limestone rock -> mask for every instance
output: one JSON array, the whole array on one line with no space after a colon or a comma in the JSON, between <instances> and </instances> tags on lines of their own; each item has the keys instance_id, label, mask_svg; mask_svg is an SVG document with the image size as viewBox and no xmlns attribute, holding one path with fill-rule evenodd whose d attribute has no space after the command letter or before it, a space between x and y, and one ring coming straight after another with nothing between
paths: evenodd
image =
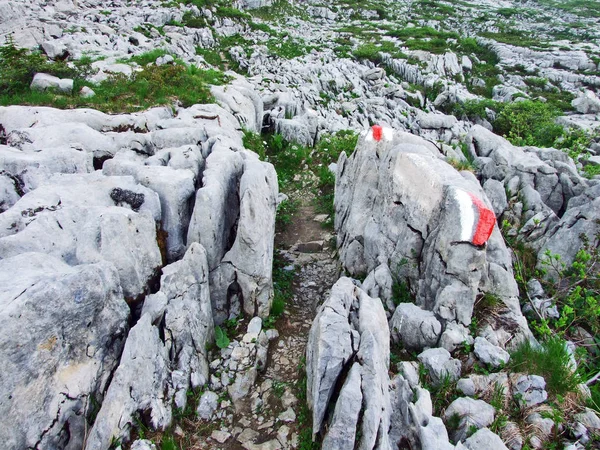
<instances>
[{"instance_id":1,"label":"limestone rock","mask_svg":"<svg viewBox=\"0 0 600 450\"><path fill-rule=\"evenodd\" d=\"M464 441L473 428L480 429L491 425L494 420L495 410L492 406L481 400L475 400L467 397L463 397L454 401L449 405L444 414L444 419L447 424L455 417L459 417L458 427L452 431L452 436L454 441Z\"/></svg>"},{"instance_id":2,"label":"limestone rock","mask_svg":"<svg viewBox=\"0 0 600 450\"><path fill-rule=\"evenodd\" d=\"M71 93L73 89L73 79L61 79L57 77L47 74L41 73L36 73L30 86L32 90L42 91L51 90L55 90L62 93Z\"/></svg>"},{"instance_id":3,"label":"limestone rock","mask_svg":"<svg viewBox=\"0 0 600 450\"><path fill-rule=\"evenodd\" d=\"M332 288L330 296L321 307L311 329L307 346L307 372L308 376L307 393L309 407L313 412L313 435L319 432L323 426L323 419L337 381L341 374L349 371L351 375L345 383L333 416L324 440L330 448L337 448L338 444L354 441L354 434L348 433L348 427L361 430L360 447L374 449L378 440L386 449L389 445L388 430L390 426L391 405L388 386L389 348L389 333L384 309L380 301L370 297L347 278L341 278ZM362 422L356 423L361 403L363 407ZM351 366L349 362L354 355L355 361Z\"/></svg>"},{"instance_id":4,"label":"limestone rock","mask_svg":"<svg viewBox=\"0 0 600 450\"><path fill-rule=\"evenodd\" d=\"M218 396L215 392L209 391L205 391L202 395L198 404L197 410L197 414L200 419L205 420L210 420L218 405Z\"/></svg>"},{"instance_id":5,"label":"limestone rock","mask_svg":"<svg viewBox=\"0 0 600 450\"><path fill-rule=\"evenodd\" d=\"M508 362L510 355L503 349L490 343L487 339L480 337L476 337L474 343L474 352L478 359L484 363L496 367L504 366Z\"/></svg>"},{"instance_id":6,"label":"limestone rock","mask_svg":"<svg viewBox=\"0 0 600 450\"><path fill-rule=\"evenodd\" d=\"M370 273L382 264L395 268L395 277L408 285L411 291L416 293L416 304L423 309L431 311L441 320L458 323L466 326L470 324L477 292L491 292L503 301L503 318L498 327L510 322L517 327L517 341L532 337L520 309L517 286L512 273L511 258L493 218L494 214L483 191L474 179L467 179L442 160L442 156L437 149L424 139L386 128L380 141L374 140L372 131L363 134L350 158L342 154L338 162L335 197L337 240L341 261L350 274ZM475 240L470 224L481 219L480 214L486 215L488 225L485 245L474 244ZM468 213L475 202L487 212Z\"/></svg>"},{"instance_id":7,"label":"limestone rock","mask_svg":"<svg viewBox=\"0 0 600 450\"><path fill-rule=\"evenodd\" d=\"M431 348L418 355L418 358L427 370L433 384L438 385L442 383L445 378L449 378L452 381L460 379L461 367L461 363L459 360L453 359L448 351L442 348Z\"/></svg>"},{"instance_id":8,"label":"limestone rock","mask_svg":"<svg viewBox=\"0 0 600 450\"><path fill-rule=\"evenodd\" d=\"M513 394L517 399L520 404L529 407L545 402L548 396L545 390L546 384L544 378L536 375L521 375L516 381L513 387Z\"/></svg>"},{"instance_id":9,"label":"limestone rock","mask_svg":"<svg viewBox=\"0 0 600 450\"><path fill-rule=\"evenodd\" d=\"M128 336L120 364L110 385L87 441L86 450L106 449L114 438L128 438L136 412L150 411L151 424L154 429L164 429L172 423L172 401L177 408L185 409L188 389L204 385L208 379L208 363L206 359L206 346L213 338L213 326L208 285L208 269L205 250L197 243L189 248L183 259L163 268L161 280L161 289L158 294L166 298L162 311L152 310L159 318L153 322L153 315L148 309Z\"/></svg>"},{"instance_id":10,"label":"limestone rock","mask_svg":"<svg viewBox=\"0 0 600 450\"><path fill-rule=\"evenodd\" d=\"M464 445L468 450L478 450L482 449L497 450L508 450L504 443L502 441L499 436L498 436L492 432L487 428L482 428L472 435L472 436L465 440Z\"/></svg>"},{"instance_id":11,"label":"limestone rock","mask_svg":"<svg viewBox=\"0 0 600 450\"><path fill-rule=\"evenodd\" d=\"M442 330L442 326L435 316L431 311L426 311L411 303L401 303L397 308L390 322L390 327L393 340L401 342L406 349L420 351L427 347L432 347L436 346Z\"/></svg>"},{"instance_id":12,"label":"limestone rock","mask_svg":"<svg viewBox=\"0 0 600 450\"><path fill-rule=\"evenodd\" d=\"M169 374L168 368L169 360L167 347L161 341L158 328L152 325L150 315L143 315L129 333L120 362L87 440L86 450L97 450L108 448L114 438L127 438L134 423L134 413L141 409L150 413L151 424L154 429L163 430L170 424L172 415L171 406L168 401L169 392L172 389L168 380Z\"/></svg>"},{"instance_id":13,"label":"limestone rock","mask_svg":"<svg viewBox=\"0 0 600 450\"><path fill-rule=\"evenodd\" d=\"M129 310L123 299L118 273L112 265L103 261L71 267L56 257L40 253L24 253L0 260L0 305L4 332L0 338L0 359L3 368L0 374L0 389L3 400L0 404L0 410L4 418L0 433L4 448L12 450L38 446L46 448L82 448L83 444L86 416L90 403L104 392L112 371L116 368L128 327Z\"/></svg>"},{"instance_id":14,"label":"limestone rock","mask_svg":"<svg viewBox=\"0 0 600 450\"><path fill-rule=\"evenodd\" d=\"M160 205L154 192L136 184L128 177L104 177L99 173L91 174L55 175L48 184L26 194L11 208L0 215L0 255L4 258L30 251L45 252L61 258L70 265L92 263L104 260L114 263L119 273L125 297L134 298L147 291L149 283L162 263L159 249L156 240L156 225L160 218Z\"/></svg>"}]
</instances>

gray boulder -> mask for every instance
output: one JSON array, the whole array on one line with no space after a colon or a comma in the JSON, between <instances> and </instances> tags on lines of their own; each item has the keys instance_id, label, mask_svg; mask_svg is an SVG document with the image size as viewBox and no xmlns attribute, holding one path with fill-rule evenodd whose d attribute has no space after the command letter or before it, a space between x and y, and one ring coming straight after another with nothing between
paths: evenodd
<instances>
[{"instance_id":1,"label":"gray boulder","mask_svg":"<svg viewBox=\"0 0 600 450\"><path fill-rule=\"evenodd\" d=\"M199 418L203 420L210 420L213 414L216 410L218 406L218 394L212 391L205 391L202 395L199 402L198 401L198 406L196 411Z\"/></svg>"},{"instance_id":2,"label":"gray boulder","mask_svg":"<svg viewBox=\"0 0 600 450\"><path fill-rule=\"evenodd\" d=\"M600 101L594 92L589 90L585 90L585 91L571 102L572 106L579 112L583 114L594 114L600 112Z\"/></svg>"},{"instance_id":3,"label":"gray boulder","mask_svg":"<svg viewBox=\"0 0 600 450\"><path fill-rule=\"evenodd\" d=\"M103 261L71 267L56 257L40 253L24 253L0 261L0 312L4 331L0 339L0 359L3 368L0 372L0 390L3 400L0 404L3 421L0 433L4 448L9 450L27 448L82 448L88 419L95 401L101 397L118 362L128 328L129 309L123 299L118 274L113 265Z\"/></svg>"},{"instance_id":4,"label":"gray boulder","mask_svg":"<svg viewBox=\"0 0 600 450\"><path fill-rule=\"evenodd\" d=\"M353 364L341 390L333 412L332 424L323 440L322 445L322 449L333 449L354 448L356 436L358 420L362 405L363 396L361 388L361 365L357 363Z\"/></svg>"},{"instance_id":5,"label":"gray boulder","mask_svg":"<svg viewBox=\"0 0 600 450\"><path fill-rule=\"evenodd\" d=\"M30 86L31 90L42 91L51 90L55 90L62 93L71 93L73 89L73 83L74 83L72 79L61 79L57 77L47 74L41 73L37 73L34 77Z\"/></svg>"},{"instance_id":6,"label":"gray boulder","mask_svg":"<svg viewBox=\"0 0 600 450\"><path fill-rule=\"evenodd\" d=\"M149 412L152 429L163 430L172 423L172 402L178 409L186 409L188 390L204 385L208 380L207 344L213 340L213 325L208 284L208 269L205 250L197 243L189 248L183 259L163 268L160 292L148 297L147 303L159 307L144 308L142 316L128 337L120 364L112 381L87 441L86 450L106 449L114 438L127 440L137 412ZM157 296L163 297L165 301L155 302Z\"/></svg>"},{"instance_id":7,"label":"gray boulder","mask_svg":"<svg viewBox=\"0 0 600 450\"><path fill-rule=\"evenodd\" d=\"M561 262L570 267L575 260L578 251L584 247L584 241L582 235L587 237L589 242L594 242L595 237L600 231L600 225L597 223L600 218L600 198L596 197L591 200L587 203L580 206L574 206L568 209L558 223L545 236L545 240L538 253L538 268L545 268L548 272L548 276L556 279L558 275L545 254L549 252L553 255L560 255Z\"/></svg>"},{"instance_id":8,"label":"gray boulder","mask_svg":"<svg viewBox=\"0 0 600 450\"><path fill-rule=\"evenodd\" d=\"M95 158L105 158L114 156L120 148L111 137L96 130L84 123L60 123L43 126L37 126L30 128L18 128L13 130L8 134L7 141L7 145L26 151L32 152L48 148L62 147L75 145L87 152L92 153Z\"/></svg>"},{"instance_id":9,"label":"gray boulder","mask_svg":"<svg viewBox=\"0 0 600 450\"><path fill-rule=\"evenodd\" d=\"M517 378L513 385L513 395L522 406L529 407L540 404L546 401L548 397L547 393L545 390L546 383L543 377L535 375L522 375Z\"/></svg>"},{"instance_id":10,"label":"gray boulder","mask_svg":"<svg viewBox=\"0 0 600 450\"><path fill-rule=\"evenodd\" d=\"M382 264L369 274L362 284L362 289L366 291L371 297L381 299L387 311L394 313L396 307L393 298L393 289L394 281L390 269L386 264Z\"/></svg>"},{"instance_id":11,"label":"gray boulder","mask_svg":"<svg viewBox=\"0 0 600 450\"><path fill-rule=\"evenodd\" d=\"M193 170L185 169L179 170L169 166L157 165L142 165L122 158L116 157L105 162L103 166L103 174L108 175L131 175L139 183L153 190L158 194L161 204L161 225L163 230L167 232L166 246L167 254L167 261L172 262L182 257L185 252L185 240L191 216L191 201L195 192L197 177ZM193 161L201 165L202 159L198 149L194 155L194 149L189 149L191 154L195 156ZM195 171L199 172L199 166Z\"/></svg>"},{"instance_id":12,"label":"gray boulder","mask_svg":"<svg viewBox=\"0 0 600 450\"><path fill-rule=\"evenodd\" d=\"M510 358L510 355L503 349L490 343L487 339L480 337L476 337L474 343L474 352L478 359L484 363L496 367L504 366Z\"/></svg>"},{"instance_id":13,"label":"gray boulder","mask_svg":"<svg viewBox=\"0 0 600 450\"><path fill-rule=\"evenodd\" d=\"M440 385L446 379L453 381L460 379L461 367L461 363L458 359L453 359L448 351L442 348L432 348L425 351L418 355L419 360L427 370L429 375L431 378L433 385Z\"/></svg>"},{"instance_id":14,"label":"gray boulder","mask_svg":"<svg viewBox=\"0 0 600 450\"><path fill-rule=\"evenodd\" d=\"M452 439L456 442L465 440L473 428L479 429L490 426L494 420L495 414L495 408L482 400L475 400L467 397L463 397L455 400L448 406L444 413L444 419L447 424L458 418L458 425L451 433Z\"/></svg>"},{"instance_id":15,"label":"gray boulder","mask_svg":"<svg viewBox=\"0 0 600 450\"><path fill-rule=\"evenodd\" d=\"M87 439L86 450L99 450L108 448L115 439L128 439L131 428L136 424L134 414L138 411L143 411L149 414L152 429L163 430L170 424L172 417L171 406L167 397L173 392L169 382L169 361L168 350L160 338L158 328L152 325L151 317L145 313L129 333L119 366L112 380L97 417Z\"/></svg>"},{"instance_id":16,"label":"gray boulder","mask_svg":"<svg viewBox=\"0 0 600 450\"><path fill-rule=\"evenodd\" d=\"M484 449L489 450L508 450L506 446L503 442L500 437L491 431L487 428L482 428L472 435L472 436L465 440L464 445L468 450L480 450Z\"/></svg>"},{"instance_id":17,"label":"gray boulder","mask_svg":"<svg viewBox=\"0 0 600 450\"><path fill-rule=\"evenodd\" d=\"M308 377L307 392L309 408L313 411L313 436L323 428L323 419L339 376L349 371L350 375L344 384L324 439L328 449L338 448L340 444L348 445L354 441L355 433L348 430L361 429L360 448L373 449L380 445L386 448L390 445L388 435L391 411L388 370L389 364L389 333L385 314L381 301L370 297L347 278L342 278L333 286L330 296L321 307L311 329L307 346L307 371ZM363 413L361 422L357 422L361 408ZM355 363L348 363L354 357Z\"/></svg>"},{"instance_id":18,"label":"gray boulder","mask_svg":"<svg viewBox=\"0 0 600 450\"><path fill-rule=\"evenodd\" d=\"M470 324L476 297L481 292L490 292L499 297L503 303L502 318L493 325L499 329L510 323L516 327L517 341L532 337L518 303L518 289L512 273L511 257L496 225L493 211L482 189L473 178L466 178L445 162L437 149L424 139L385 128L382 139L376 142L372 132L364 133L357 145L356 151L349 157L342 153L338 162L335 197L337 240L341 260L346 270L353 275L368 274L383 264L394 269L396 277L416 293L416 306L433 312L439 320L458 323L466 326ZM476 237L475 227L486 228L485 236L481 233Z\"/></svg>"},{"instance_id":19,"label":"gray boulder","mask_svg":"<svg viewBox=\"0 0 600 450\"><path fill-rule=\"evenodd\" d=\"M452 322L446 324L446 327L439 340L439 346L450 352L454 352L459 347L465 344L468 345L473 345L473 337L469 333L469 329L463 325Z\"/></svg>"},{"instance_id":20,"label":"gray boulder","mask_svg":"<svg viewBox=\"0 0 600 450\"><path fill-rule=\"evenodd\" d=\"M156 450L156 446L152 441L145 439L139 439L135 441L134 441L131 446L131 450Z\"/></svg>"},{"instance_id":21,"label":"gray boulder","mask_svg":"<svg viewBox=\"0 0 600 450\"><path fill-rule=\"evenodd\" d=\"M345 365L353 354L358 350L358 343L353 342L352 326L347 322L353 300L353 293L355 288L350 279L342 277L332 288L330 295L318 312L313 322L309 336L307 347L306 363L307 371L307 402L313 416L313 436L319 432L330 399L337 380Z\"/></svg>"},{"instance_id":22,"label":"gray boulder","mask_svg":"<svg viewBox=\"0 0 600 450\"><path fill-rule=\"evenodd\" d=\"M420 351L427 347L432 347L436 346L442 330L442 326L435 316L431 311L426 311L411 303L402 303L397 307L393 316L390 321L390 327L392 339L397 342L401 342L404 347L410 350L415 350Z\"/></svg>"},{"instance_id":23,"label":"gray boulder","mask_svg":"<svg viewBox=\"0 0 600 450\"><path fill-rule=\"evenodd\" d=\"M219 269L210 276L219 281L214 283L217 302L225 295L226 300L230 300L230 287L239 286L242 310L249 315L265 318L269 315L272 298L272 264L275 228L276 203L278 191L277 175L271 164L262 162L249 156L244 163L244 169L239 186L239 215L235 237L230 249L223 257Z\"/></svg>"},{"instance_id":24,"label":"gray boulder","mask_svg":"<svg viewBox=\"0 0 600 450\"><path fill-rule=\"evenodd\" d=\"M71 265L93 263L105 260L111 262L118 270L124 295L132 300L148 290L149 284L162 264L156 237L156 229L160 219L161 210L156 193L135 183L128 177L104 177L100 172L90 174L56 175L51 178L49 183L25 195L11 208L0 215L0 256L5 258L30 251L43 252L60 258Z\"/></svg>"},{"instance_id":25,"label":"gray boulder","mask_svg":"<svg viewBox=\"0 0 600 450\"><path fill-rule=\"evenodd\" d=\"M34 152L30 151L23 151L16 148L0 145L0 166L5 174L9 175L19 183L17 188L20 192L20 196L36 188L48 180L54 173L88 173L93 171L93 155L78 149L76 145L42 149Z\"/></svg>"}]
</instances>

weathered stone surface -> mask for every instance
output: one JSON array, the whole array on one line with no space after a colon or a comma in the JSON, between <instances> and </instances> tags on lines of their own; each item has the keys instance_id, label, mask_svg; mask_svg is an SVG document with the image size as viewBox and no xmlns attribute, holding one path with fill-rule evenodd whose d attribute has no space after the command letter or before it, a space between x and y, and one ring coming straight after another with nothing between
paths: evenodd
<instances>
[{"instance_id":1,"label":"weathered stone surface","mask_svg":"<svg viewBox=\"0 0 600 450\"><path fill-rule=\"evenodd\" d=\"M382 264L369 274L362 284L362 288L373 298L380 298L388 312L393 313L396 308L393 298L393 289L394 281L390 269L386 264Z\"/></svg>"},{"instance_id":2,"label":"weathered stone surface","mask_svg":"<svg viewBox=\"0 0 600 450\"><path fill-rule=\"evenodd\" d=\"M53 176L48 184L26 194L11 208L0 215L0 256L5 258L30 251L44 252L60 258L71 265L91 263L105 260L114 264L118 270L125 297L134 298L147 291L149 282L153 279L162 262L156 239L156 226L160 219L160 206L157 195L152 191L136 184L129 177L105 177L98 173Z\"/></svg>"},{"instance_id":3,"label":"weathered stone surface","mask_svg":"<svg viewBox=\"0 0 600 450\"><path fill-rule=\"evenodd\" d=\"M461 367L461 363L459 360L453 359L448 351L442 348L432 348L425 351L418 355L418 358L427 370L430 377L431 377L433 385L439 385L447 378L452 381L460 379Z\"/></svg>"},{"instance_id":4,"label":"weathered stone surface","mask_svg":"<svg viewBox=\"0 0 600 450\"><path fill-rule=\"evenodd\" d=\"M380 301L370 297L347 278L342 278L333 286L330 296L321 307L312 327L307 346L308 403L313 412L313 435L323 428L323 418L338 378L347 372L352 372L344 387L340 407L336 406L331 425L324 438L330 449L342 442L347 443L355 437L348 433L347 426L361 430L360 448L374 449L378 440L385 449L389 446L388 432L390 425L391 405L390 401L388 369L389 365L389 333L384 309ZM352 417L357 417L362 404L362 421L352 423ZM350 365L349 361L354 355L355 361ZM327 437L330 430L334 430L331 437ZM342 415L346 411L350 416Z\"/></svg>"},{"instance_id":5,"label":"weathered stone surface","mask_svg":"<svg viewBox=\"0 0 600 450\"><path fill-rule=\"evenodd\" d=\"M473 337L469 333L469 329L462 325L452 322L447 324L443 334L440 338L439 346L446 349L447 351L452 352L461 346L466 345L473 345Z\"/></svg>"},{"instance_id":6,"label":"weathered stone surface","mask_svg":"<svg viewBox=\"0 0 600 450\"><path fill-rule=\"evenodd\" d=\"M36 73L31 83L30 88L33 90L42 91L51 90L55 90L62 93L71 93L73 89L73 79L61 79L57 77L47 74L41 73Z\"/></svg>"},{"instance_id":7,"label":"weathered stone surface","mask_svg":"<svg viewBox=\"0 0 600 450\"><path fill-rule=\"evenodd\" d=\"M156 446L152 441L145 439L139 440L139 439L135 441L134 441L131 446L131 450L156 450Z\"/></svg>"},{"instance_id":8,"label":"weathered stone surface","mask_svg":"<svg viewBox=\"0 0 600 450\"><path fill-rule=\"evenodd\" d=\"M118 361L127 331L129 311L123 299L118 274L113 265L103 262L70 267L55 256L39 253L25 253L0 260L0 312L4 331L0 339L0 359L3 368L0 372L0 389L3 400L0 404L3 421L0 433L4 448L11 450L39 446L43 448L82 448L87 416L92 400L100 398Z\"/></svg>"},{"instance_id":9,"label":"weathered stone surface","mask_svg":"<svg viewBox=\"0 0 600 450\"><path fill-rule=\"evenodd\" d=\"M510 354L503 349L490 343L487 339L480 337L476 337L474 343L474 352L478 359L484 363L496 367L504 366L510 358Z\"/></svg>"},{"instance_id":10,"label":"weathered stone surface","mask_svg":"<svg viewBox=\"0 0 600 450\"><path fill-rule=\"evenodd\" d=\"M213 338L213 326L208 285L208 268L205 250L197 243L189 248L183 259L163 268L160 291L154 296L161 296L167 300L160 307L147 309L128 337L120 364L111 383L87 442L86 450L104 449L108 447L113 438L127 439L137 412L150 412L151 425L155 429L164 429L171 424L172 402L178 408L185 410L188 390L204 385L208 379L208 363L206 359L206 346Z\"/></svg>"},{"instance_id":11,"label":"weathered stone surface","mask_svg":"<svg viewBox=\"0 0 600 450\"><path fill-rule=\"evenodd\" d=\"M411 303L401 303L397 308L390 322L390 326L392 337L395 341L399 341L407 349L420 351L427 347L432 347L436 346L442 330L442 326L435 316L431 311L426 311Z\"/></svg>"},{"instance_id":12,"label":"weathered stone surface","mask_svg":"<svg viewBox=\"0 0 600 450\"><path fill-rule=\"evenodd\" d=\"M352 329L348 321L348 317L353 299L354 286L349 278L341 278L332 288L330 296L320 309L312 325L307 345L306 365L307 369L307 403L313 414L313 436L319 431L336 382L345 365L356 351L358 343L353 342Z\"/></svg>"},{"instance_id":13,"label":"weathered stone surface","mask_svg":"<svg viewBox=\"0 0 600 450\"><path fill-rule=\"evenodd\" d=\"M487 428L482 428L472 435L472 436L465 440L464 445L468 450L479 450L483 449L496 450L508 450L507 448L498 435L497 435L492 432Z\"/></svg>"},{"instance_id":14,"label":"weathered stone surface","mask_svg":"<svg viewBox=\"0 0 600 450\"><path fill-rule=\"evenodd\" d=\"M363 396L361 389L361 365L356 363L352 366L342 388L338 399L336 403L331 425L322 442L322 449L327 450L332 449L353 448L355 443L358 419L362 404Z\"/></svg>"},{"instance_id":15,"label":"weathered stone surface","mask_svg":"<svg viewBox=\"0 0 600 450\"><path fill-rule=\"evenodd\" d=\"M210 420L218 405L218 396L215 392L209 391L205 391L200 398L197 409L197 414L200 419L205 420Z\"/></svg>"},{"instance_id":16,"label":"weathered stone surface","mask_svg":"<svg viewBox=\"0 0 600 450\"><path fill-rule=\"evenodd\" d=\"M521 375L513 385L513 396L515 396L520 404L529 407L545 402L548 396L545 390L546 383L543 377L535 375Z\"/></svg>"},{"instance_id":17,"label":"weathered stone surface","mask_svg":"<svg viewBox=\"0 0 600 450\"><path fill-rule=\"evenodd\" d=\"M457 428L451 431L451 437L455 442L464 441L471 432L473 428L480 429L491 425L494 420L495 414L495 408L482 400L476 400L466 397L455 399L448 407L444 413L444 419L447 424L457 416L459 420Z\"/></svg>"},{"instance_id":18,"label":"weathered stone surface","mask_svg":"<svg viewBox=\"0 0 600 450\"><path fill-rule=\"evenodd\" d=\"M17 184L16 188L19 192L19 197L43 184L55 173L88 173L93 171L92 154L79 150L76 145L53 148L46 148L33 152L22 151L16 148L0 145L0 166L3 172L10 175Z\"/></svg>"},{"instance_id":19,"label":"weathered stone surface","mask_svg":"<svg viewBox=\"0 0 600 450\"><path fill-rule=\"evenodd\" d=\"M191 201L194 194L197 181L197 175L203 162L199 148L180 148L180 153L184 153L183 158L191 159L192 168L179 170L170 166L156 165L141 165L125 158L119 158L119 154L114 158L105 162L103 166L103 174L110 176L116 176L131 175L139 183L151 189L159 195L162 215L161 220L162 227L167 233L167 261L172 262L182 257L185 252L186 236L191 214ZM171 164L171 156L178 156L175 150L168 154L164 154ZM146 164L151 161L146 160Z\"/></svg>"},{"instance_id":20,"label":"weathered stone surface","mask_svg":"<svg viewBox=\"0 0 600 450\"><path fill-rule=\"evenodd\" d=\"M127 438L134 423L134 414L138 411L148 412L153 429L163 430L170 424L172 415L169 399L172 389L169 382L169 362L168 349L159 337L159 329L153 326L149 314L144 314L132 329L127 338L119 366L116 371L97 417L87 439L86 450L101 450L109 447L114 439Z\"/></svg>"},{"instance_id":21,"label":"weathered stone surface","mask_svg":"<svg viewBox=\"0 0 600 450\"><path fill-rule=\"evenodd\" d=\"M338 162L335 198L337 239L342 263L351 274L369 273L382 264L395 268L394 278L406 283L416 298L416 305L433 312L438 318L469 326L477 292L489 292L498 296L504 304L502 315L504 323L498 322L497 328L511 322L518 328L517 340L532 337L519 307L517 286L512 273L511 258L497 227L493 226L493 219L489 222L491 234L485 245L473 245L475 238L470 229L471 220L479 214L470 215L471 202L480 202L482 208L492 209L476 180L465 178L442 160L441 154L424 139L387 129L379 142L372 138L372 132L364 133L351 157L342 154Z\"/></svg>"}]
</instances>

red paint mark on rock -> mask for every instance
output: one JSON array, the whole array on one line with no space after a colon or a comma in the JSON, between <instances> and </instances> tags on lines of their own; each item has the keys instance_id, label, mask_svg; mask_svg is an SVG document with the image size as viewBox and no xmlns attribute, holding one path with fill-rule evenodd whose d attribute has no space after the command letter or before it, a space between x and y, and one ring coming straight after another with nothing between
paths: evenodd
<instances>
[{"instance_id":1,"label":"red paint mark on rock","mask_svg":"<svg viewBox=\"0 0 600 450\"><path fill-rule=\"evenodd\" d=\"M496 222L496 218L494 212L488 208L486 206L478 197L471 193L469 194L478 212L478 219L475 232L473 236L472 243L475 245L482 245L487 242L493 231Z\"/></svg>"},{"instance_id":2,"label":"red paint mark on rock","mask_svg":"<svg viewBox=\"0 0 600 450\"><path fill-rule=\"evenodd\" d=\"M375 141L380 141L382 138L383 129L382 128L380 125L374 125L373 127L372 125L373 137Z\"/></svg>"}]
</instances>

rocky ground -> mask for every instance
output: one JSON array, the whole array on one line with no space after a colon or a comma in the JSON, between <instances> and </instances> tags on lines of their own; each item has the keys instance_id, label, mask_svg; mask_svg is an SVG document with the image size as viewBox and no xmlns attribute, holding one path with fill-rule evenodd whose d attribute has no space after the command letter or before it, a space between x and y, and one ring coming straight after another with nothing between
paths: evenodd
<instances>
[{"instance_id":1,"label":"rocky ground","mask_svg":"<svg viewBox=\"0 0 600 450\"><path fill-rule=\"evenodd\" d=\"M0 314L6 330L0 342L0 413L7 419L0 429L5 448L258 449L582 449L599 448L600 294L599 276L600 106L600 10L597 1L450 2L422 0L353 2L242 0L231 3L212 1L0 0Z\"/></svg>"}]
</instances>

